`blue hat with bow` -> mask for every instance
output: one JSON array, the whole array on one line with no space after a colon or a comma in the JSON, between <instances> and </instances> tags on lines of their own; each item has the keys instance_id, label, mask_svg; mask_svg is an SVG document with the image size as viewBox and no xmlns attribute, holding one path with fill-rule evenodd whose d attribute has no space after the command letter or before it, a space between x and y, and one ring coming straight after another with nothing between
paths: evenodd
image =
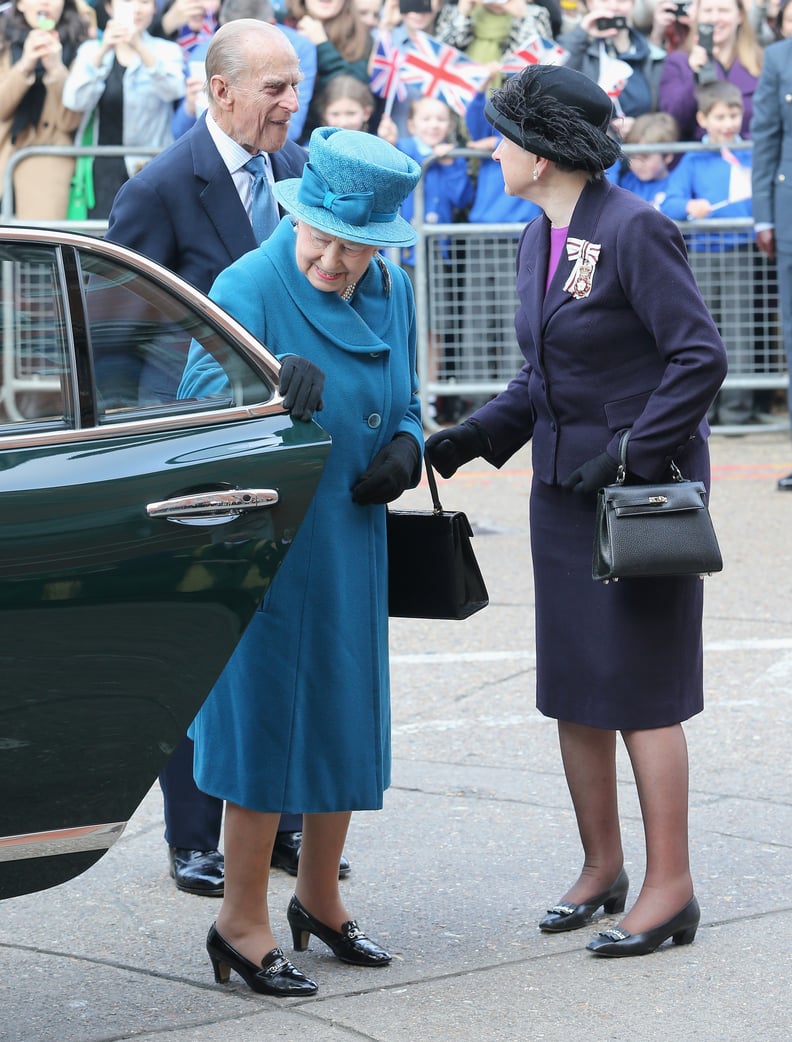
<instances>
[{"instance_id":1,"label":"blue hat with bow","mask_svg":"<svg viewBox=\"0 0 792 1042\"><path fill-rule=\"evenodd\" d=\"M274 194L287 211L317 230L354 242L375 246L410 246L418 240L415 230L399 213L399 207L415 187L421 177L421 168L413 159L378 137L365 132L322 127L313 131L309 144L309 159L300 178L275 182Z\"/></svg>"}]
</instances>

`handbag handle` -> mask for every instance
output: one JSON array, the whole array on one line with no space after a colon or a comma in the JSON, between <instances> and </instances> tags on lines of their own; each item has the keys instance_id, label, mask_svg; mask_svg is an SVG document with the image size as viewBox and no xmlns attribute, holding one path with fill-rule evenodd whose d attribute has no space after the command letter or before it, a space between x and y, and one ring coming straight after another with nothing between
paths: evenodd
<instances>
[{"instance_id":1,"label":"handbag handle","mask_svg":"<svg viewBox=\"0 0 792 1042\"><path fill-rule=\"evenodd\" d=\"M622 435L619 444L619 464L616 479L616 484L623 485L626 479L627 473L627 444L631 433L631 429L626 429ZM681 472L674 461L672 459L669 464L672 474L672 480L676 482L681 482L685 480Z\"/></svg>"},{"instance_id":2,"label":"handbag handle","mask_svg":"<svg viewBox=\"0 0 792 1042\"><path fill-rule=\"evenodd\" d=\"M424 452L425 468L433 504L433 512L436 514L442 514L443 510L439 497L435 475L428 455L425 448Z\"/></svg>"}]
</instances>

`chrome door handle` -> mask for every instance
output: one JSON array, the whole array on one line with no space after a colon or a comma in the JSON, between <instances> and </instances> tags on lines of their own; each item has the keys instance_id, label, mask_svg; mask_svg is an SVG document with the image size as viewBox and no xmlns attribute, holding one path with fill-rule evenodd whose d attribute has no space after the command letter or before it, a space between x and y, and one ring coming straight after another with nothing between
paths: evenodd
<instances>
[{"instance_id":1,"label":"chrome door handle","mask_svg":"<svg viewBox=\"0 0 792 1042\"><path fill-rule=\"evenodd\" d=\"M148 504L146 508L148 516L154 518L163 518L174 523L200 525L210 525L227 523L250 511L272 507L279 502L279 493L273 489L236 489L234 490L219 490L182 496Z\"/></svg>"}]
</instances>

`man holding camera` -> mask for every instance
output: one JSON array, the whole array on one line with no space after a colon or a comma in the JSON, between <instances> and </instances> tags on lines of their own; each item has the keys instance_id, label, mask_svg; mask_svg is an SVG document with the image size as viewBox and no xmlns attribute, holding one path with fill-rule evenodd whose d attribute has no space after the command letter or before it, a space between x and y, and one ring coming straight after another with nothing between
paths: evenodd
<instances>
[{"instance_id":1,"label":"man holding camera","mask_svg":"<svg viewBox=\"0 0 792 1042\"><path fill-rule=\"evenodd\" d=\"M586 0L584 13L577 26L570 32L561 34L556 42L570 53L566 65L583 73L596 82L612 97L618 117L614 122L613 130L623 138L629 130L635 117L657 109L657 90L665 52L632 26L634 0Z\"/></svg>"}]
</instances>

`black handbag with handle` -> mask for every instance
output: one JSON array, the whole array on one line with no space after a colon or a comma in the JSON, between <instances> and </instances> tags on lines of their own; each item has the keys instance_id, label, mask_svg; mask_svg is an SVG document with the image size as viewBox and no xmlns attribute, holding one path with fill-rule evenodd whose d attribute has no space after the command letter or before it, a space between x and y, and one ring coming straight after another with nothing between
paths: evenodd
<instances>
[{"instance_id":1,"label":"black handbag with handle","mask_svg":"<svg viewBox=\"0 0 792 1042\"><path fill-rule=\"evenodd\" d=\"M707 493L703 482L685 480L675 464L671 464L673 480L667 483L646 485L626 485L626 451L629 434L627 430L620 441L620 464L616 483L599 489L596 513L592 571L593 579L607 582L619 579L690 575L704 576L722 570L723 562L707 505Z\"/></svg>"},{"instance_id":2,"label":"black handbag with handle","mask_svg":"<svg viewBox=\"0 0 792 1042\"><path fill-rule=\"evenodd\" d=\"M435 476L429 459L425 455L426 471L433 502L433 511L410 511L388 510L387 521L389 588L389 616L446 619L464 619L488 605L488 593L471 544L472 530L467 517L462 511L444 511L439 499Z\"/></svg>"}]
</instances>

